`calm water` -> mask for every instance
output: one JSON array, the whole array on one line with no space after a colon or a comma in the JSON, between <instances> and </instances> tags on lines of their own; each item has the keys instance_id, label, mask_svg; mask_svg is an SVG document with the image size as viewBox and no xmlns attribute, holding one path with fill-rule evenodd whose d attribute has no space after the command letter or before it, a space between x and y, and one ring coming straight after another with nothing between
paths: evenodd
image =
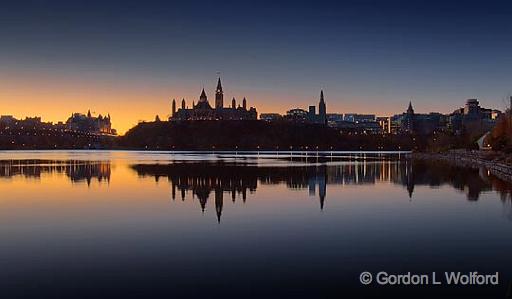
<instances>
[{"instance_id":1,"label":"calm water","mask_svg":"<svg viewBox=\"0 0 512 299\"><path fill-rule=\"evenodd\" d=\"M379 298L397 296L505 298L512 279L512 225L511 186L495 178L482 169L462 169L442 164L412 162L406 153L381 154L361 153L312 153L306 158L305 153L203 153L54 151L50 152L0 152L0 298L76 298L80 297L201 298L281 298L285 297L326 298ZM361 271L397 273L421 273L456 271L500 272L500 284L496 286L363 286L358 282Z\"/></svg>"}]
</instances>

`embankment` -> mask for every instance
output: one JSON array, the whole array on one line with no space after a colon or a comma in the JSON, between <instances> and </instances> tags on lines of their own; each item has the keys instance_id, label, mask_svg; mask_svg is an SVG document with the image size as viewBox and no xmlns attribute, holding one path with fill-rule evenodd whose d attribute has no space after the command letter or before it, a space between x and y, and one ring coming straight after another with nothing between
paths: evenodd
<instances>
[{"instance_id":1,"label":"embankment","mask_svg":"<svg viewBox=\"0 0 512 299\"><path fill-rule=\"evenodd\" d=\"M453 150L452 150L451 151L440 153L429 153L417 152L412 155L412 159L436 161L443 161L460 166L474 168L479 168L483 167L490 171L490 173L503 180L510 182L512 182L512 156L500 152L484 151Z\"/></svg>"}]
</instances>

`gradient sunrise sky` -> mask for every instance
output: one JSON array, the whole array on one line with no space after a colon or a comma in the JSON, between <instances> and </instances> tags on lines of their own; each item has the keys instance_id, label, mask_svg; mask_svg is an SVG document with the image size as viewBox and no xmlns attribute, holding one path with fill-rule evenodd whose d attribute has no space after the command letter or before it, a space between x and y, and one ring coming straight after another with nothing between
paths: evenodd
<instances>
[{"instance_id":1,"label":"gradient sunrise sky","mask_svg":"<svg viewBox=\"0 0 512 299\"><path fill-rule=\"evenodd\" d=\"M320 89L325 91L328 112L348 113L353 112L387 115L403 112L411 98L416 111L423 112L435 111L450 112L463 105L466 98L478 98L485 107L505 109L505 99L512 91L512 5L505 2L481 1L410 1L401 1L152 1L20 1L0 4L0 114L10 114L20 117L40 115L47 121L65 120L72 112L93 112L112 115L113 126L123 133L140 120L153 120L156 114L165 117L169 114L171 98L197 101L202 87L206 88L209 99L213 99L217 71L222 73L226 106L234 95L239 100L244 97L261 112L284 112L291 107L303 107L317 103Z\"/></svg>"}]
</instances>

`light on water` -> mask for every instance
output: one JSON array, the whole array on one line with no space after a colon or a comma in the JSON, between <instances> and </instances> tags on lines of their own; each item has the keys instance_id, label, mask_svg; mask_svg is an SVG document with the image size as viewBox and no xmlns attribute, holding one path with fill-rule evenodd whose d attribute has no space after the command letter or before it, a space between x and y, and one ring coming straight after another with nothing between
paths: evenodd
<instances>
[{"instance_id":1,"label":"light on water","mask_svg":"<svg viewBox=\"0 0 512 299\"><path fill-rule=\"evenodd\" d=\"M93 297L98 294L114 296L121 289L140 297L162 294L181 297L186 296L299 296L307 297L325 295L342 289L372 294L375 290L362 287L358 280L362 271L377 271L422 273L447 270L493 272L500 271L504 280L510 279L512 228L511 185L496 178L483 169L464 169L444 164L413 161L408 153L385 152L377 153L324 152L302 155L298 152L208 152L39 151L35 152L0 152L0 219L1 293L26 297ZM495 292L500 295L507 286L507 280ZM490 290L467 288L468 292L476 293Z\"/></svg>"}]
</instances>

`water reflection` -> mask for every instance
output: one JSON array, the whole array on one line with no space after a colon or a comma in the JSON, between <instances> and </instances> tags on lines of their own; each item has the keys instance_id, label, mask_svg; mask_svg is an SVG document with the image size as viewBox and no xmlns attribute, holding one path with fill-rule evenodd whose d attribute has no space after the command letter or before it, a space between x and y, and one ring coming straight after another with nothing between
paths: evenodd
<instances>
[{"instance_id":1,"label":"water reflection","mask_svg":"<svg viewBox=\"0 0 512 299\"><path fill-rule=\"evenodd\" d=\"M36 158L0 159L0 238L3 245L0 250L2 273L0 298L76 297L77 293L92 298L122 293L146 297L195 298L246 297L250 293L256 298L327 298L339 291L392 298L399 297L381 293L403 290L396 288L364 288L357 282L361 271L377 271L427 273L450 270L486 273L500 272L500 286L486 298L496 297L510 280L512 217L510 185L492 176L483 169L460 168L438 163L413 162L407 159L346 159L342 161L299 161L241 158L199 160L199 155L184 161L175 155L107 152L85 158L84 153L58 155ZM469 287L462 290L471 297L490 290ZM425 297L434 298L443 290L435 286Z\"/></svg>"},{"instance_id":2,"label":"water reflection","mask_svg":"<svg viewBox=\"0 0 512 299\"><path fill-rule=\"evenodd\" d=\"M203 213L208 200L213 192L217 217L220 222L225 193L230 194L233 203L240 194L244 203L248 192L256 192L258 185L284 184L290 189L307 189L310 196L318 196L320 210L324 208L327 195L327 185L357 185L374 184L387 182L403 186L412 201L415 186L429 186L433 188L448 185L465 193L469 202L478 200L482 192L495 190L499 192L503 201L511 200L511 185L496 178L483 169L465 169L441 163L432 163L406 160L408 161L394 161L346 163L338 165L327 165L276 167L244 165L233 163L136 164L131 166L140 177L153 177L157 182L164 178L170 183L172 201L178 197L184 200L188 197L186 192L191 191L193 201L197 197Z\"/></svg>"},{"instance_id":3,"label":"water reflection","mask_svg":"<svg viewBox=\"0 0 512 299\"><path fill-rule=\"evenodd\" d=\"M64 174L68 177L70 181L76 183L86 181L89 186L94 178L99 182L109 182L111 174L111 163L108 161L90 161L68 160L64 161L58 160L0 160L0 178L11 178L17 176L28 178L40 179L43 174L50 174L55 173Z\"/></svg>"},{"instance_id":4,"label":"water reflection","mask_svg":"<svg viewBox=\"0 0 512 299\"><path fill-rule=\"evenodd\" d=\"M310 196L318 196L320 210L324 208L327 195L327 185L359 185L383 183L387 182L403 186L412 201L416 186L428 186L433 188L448 185L464 193L469 201L477 201L482 193L493 190L498 192L502 201L511 201L511 185L495 177L483 168L468 169L437 162L433 163L422 161L384 159L380 161L366 160L352 162L301 164L290 162L288 166L272 166L225 161L207 162L195 162L164 164L156 164L146 163L129 165L139 177L153 177L157 182L164 178L171 184L171 198L185 200L189 191L193 200L197 199L203 213L212 192L218 218L220 222L225 195L234 202L240 197L244 203L247 199L247 194L256 192L258 185L271 185L284 184L290 189L302 190L307 189ZM10 178L18 176L28 179L38 179L45 173L51 174L55 173L64 174L72 182L86 182L89 186L94 179L100 182L110 182L112 162L106 161L61 160L0 160L0 178Z\"/></svg>"}]
</instances>

